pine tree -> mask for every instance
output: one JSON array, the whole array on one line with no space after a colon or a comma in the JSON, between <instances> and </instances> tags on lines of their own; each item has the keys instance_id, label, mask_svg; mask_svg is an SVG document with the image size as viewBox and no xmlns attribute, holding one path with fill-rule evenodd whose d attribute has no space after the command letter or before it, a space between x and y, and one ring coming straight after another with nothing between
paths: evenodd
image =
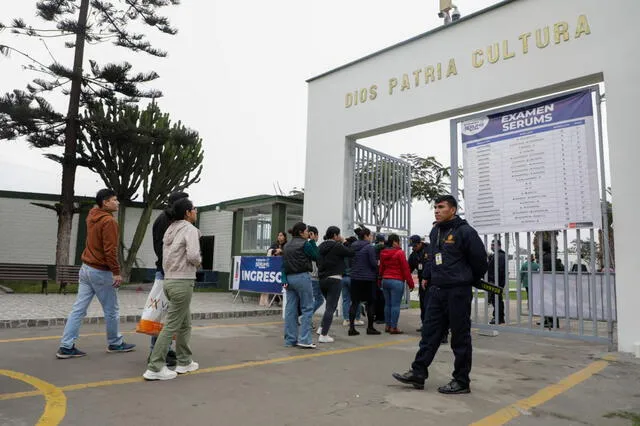
<instances>
[{"instance_id":1,"label":"pine tree","mask_svg":"<svg viewBox=\"0 0 640 426\"><path fill-rule=\"evenodd\" d=\"M46 40L63 40L65 47L75 50L72 68L56 61L49 64L0 40L0 53L22 57L26 62L25 68L43 75L27 86L26 90L15 90L0 97L0 139L12 139L23 137L34 147L43 148L58 146L64 147L64 153L60 160L62 167L61 202L57 205L58 225L56 256L56 264L65 265L69 263L69 254L72 220L74 212L74 193L77 147L83 124L80 118L80 111L101 100L119 97L129 102L135 102L142 98L156 98L162 95L158 90L142 90L139 85L159 78L155 72L133 73L131 64L126 62L101 64L93 60L88 60L89 66L85 71L85 46L108 42L134 52L143 52L156 57L164 57L167 53L152 46L143 33L132 31L129 27L146 25L166 34L174 35L178 31L171 26L167 18L158 14L159 10L167 6L179 4L179 0L41 0L36 2L36 16L45 22L44 28L39 28L29 25L21 18L17 18L7 25L0 24L0 33L9 31L15 34ZM66 114L55 110L47 100L47 96L60 92L68 97L68 106Z\"/></svg>"}]
</instances>

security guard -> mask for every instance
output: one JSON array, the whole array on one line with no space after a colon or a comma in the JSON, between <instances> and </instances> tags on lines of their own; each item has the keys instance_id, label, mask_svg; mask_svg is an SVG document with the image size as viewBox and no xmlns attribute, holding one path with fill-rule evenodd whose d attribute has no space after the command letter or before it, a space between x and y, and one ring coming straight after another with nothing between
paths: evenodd
<instances>
[{"instance_id":1,"label":"security guard","mask_svg":"<svg viewBox=\"0 0 640 426\"><path fill-rule=\"evenodd\" d=\"M487 270L486 251L483 243L474 229L464 220L457 216L457 201L452 195L444 195L435 199L435 215L436 223L430 234L430 265L423 276L427 283L429 303L427 307L420 345L410 370L402 374L394 373L393 377L403 383L412 385L418 389L424 389L424 384L428 376L428 369L440 345L441 338L445 330L451 329L451 347L455 356L453 378L447 385L439 387L438 392L446 394L470 393L470 373L472 361L471 333L471 316L472 285L481 279Z\"/></svg>"},{"instance_id":2,"label":"security guard","mask_svg":"<svg viewBox=\"0 0 640 426\"><path fill-rule=\"evenodd\" d=\"M419 235L413 235L408 239L412 248L412 251L409 257L408 261L411 272L417 271L419 287L420 319L421 327L416 331L421 332L424 321L424 317L426 305L425 294L426 296L426 289L422 285L424 266L428 264L428 244L424 243Z\"/></svg>"}]
</instances>

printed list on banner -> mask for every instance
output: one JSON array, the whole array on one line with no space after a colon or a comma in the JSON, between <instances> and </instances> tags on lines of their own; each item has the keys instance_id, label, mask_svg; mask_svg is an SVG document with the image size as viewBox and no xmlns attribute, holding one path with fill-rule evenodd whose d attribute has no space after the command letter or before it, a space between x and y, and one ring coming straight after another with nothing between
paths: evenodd
<instances>
[{"instance_id":1,"label":"printed list on banner","mask_svg":"<svg viewBox=\"0 0 640 426\"><path fill-rule=\"evenodd\" d=\"M536 104L467 121L462 123L465 210L467 219L481 234L601 227L595 135L591 91L563 96Z\"/></svg>"},{"instance_id":2,"label":"printed list on banner","mask_svg":"<svg viewBox=\"0 0 640 426\"><path fill-rule=\"evenodd\" d=\"M275 256L273 257L257 257L237 256L234 260L234 272L232 286L233 290L262 293L275 294L281 294L282 290L282 257Z\"/></svg>"}]
</instances>

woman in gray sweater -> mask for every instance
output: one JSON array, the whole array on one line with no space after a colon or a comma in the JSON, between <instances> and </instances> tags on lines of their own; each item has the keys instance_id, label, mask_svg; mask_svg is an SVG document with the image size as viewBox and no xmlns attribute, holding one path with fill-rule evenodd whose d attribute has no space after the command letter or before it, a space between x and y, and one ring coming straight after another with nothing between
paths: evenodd
<instances>
[{"instance_id":1,"label":"woman in gray sweater","mask_svg":"<svg viewBox=\"0 0 640 426\"><path fill-rule=\"evenodd\" d=\"M143 376L147 380L170 380L181 374L197 370L199 367L198 363L192 360L192 354L189 344L191 333L191 320L190 305L197 268L201 265L200 245L199 243L200 231L193 225L197 218L197 211L190 199L184 198L175 202L169 216L173 221L166 230L163 239L163 267L165 275L164 286L164 291L169 302L169 306L166 323L160 333L151 355L147 368ZM166 368L166 357L169 346L174 335L176 336L176 346L177 366L174 372Z\"/></svg>"}]
</instances>

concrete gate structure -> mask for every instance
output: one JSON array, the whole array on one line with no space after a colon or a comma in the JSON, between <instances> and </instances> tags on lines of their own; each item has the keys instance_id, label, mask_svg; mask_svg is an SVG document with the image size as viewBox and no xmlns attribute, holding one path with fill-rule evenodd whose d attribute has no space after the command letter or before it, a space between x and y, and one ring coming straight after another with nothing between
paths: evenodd
<instances>
[{"instance_id":1,"label":"concrete gate structure","mask_svg":"<svg viewBox=\"0 0 640 426\"><path fill-rule=\"evenodd\" d=\"M304 220L320 227L337 224L348 230L353 226L353 162L350 156L358 139L465 114L592 84L605 82L610 166L615 230L618 336L618 349L629 353L640 340L640 315L636 307L640 298L634 267L637 243L640 237L635 215L640 206L636 185L640 178L640 147L637 141L636 126L640 87L636 79L640 72L640 53L635 47L637 18L640 14L640 2L633 0L619 0L605 4L597 0L509 0L358 60L309 80L308 120Z\"/></svg>"}]
</instances>

